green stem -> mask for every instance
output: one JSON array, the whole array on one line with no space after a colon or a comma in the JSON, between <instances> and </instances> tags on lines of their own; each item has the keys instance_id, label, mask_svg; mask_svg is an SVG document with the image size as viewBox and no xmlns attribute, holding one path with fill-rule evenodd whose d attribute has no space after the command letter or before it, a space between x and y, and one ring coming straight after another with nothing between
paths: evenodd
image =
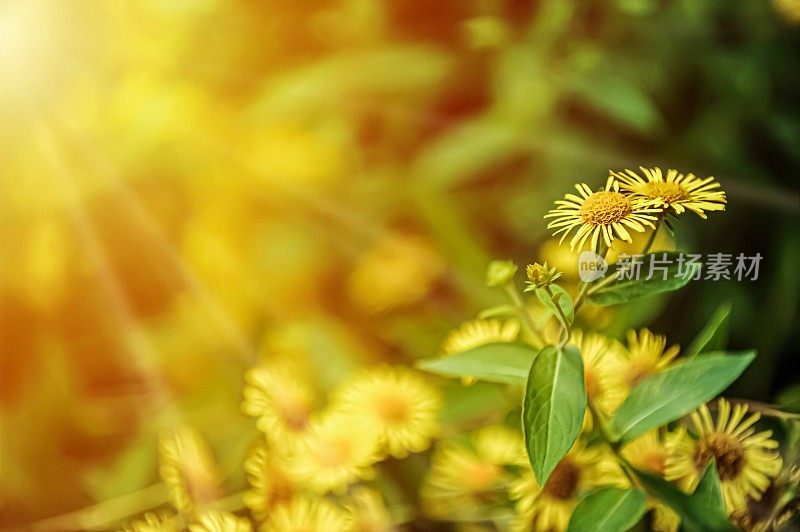
<instances>
[{"instance_id":1,"label":"green stem","mask_svg":"<svg viewBox=\"0 0 800 532\"><path fill-rule=\"evenodd\" d=\"M559 346L559 348L563 348L569 340L571 333L571 327L567 318L555 297L555 295L550 286L544 286L545 290L550 298L551 301L556 309L557 317L562 327L562 331Z\"/></svg>"},{"instance_id":2,"label":"green stem","mask_svg":"<svg viewBox=\"0 0 800 532\"><path fill-rule=\"evenodd\" d=\"M545 346L544 340L537 330L523 299L514 285L512 280L503 285L505 290L515 307L520 317L522 324L526 328L536 341Z\"/></svg>"},{"instance_id":3,"label":"green stem","mask_svg":"<svg viewBox=\"0 0 800 532\"><path fill-rule=\"evenodd\" d=\"M601 438L610 450L620 465L620 467L630 482L632 486L640 486L640 482L631 472L632 465L621 455L620 449L620 445L612 440L608 434L602 414L595 407L591 400L588 400L587 405L591 414L594 425L597 428Z\"/></svg>"}]
</instances>

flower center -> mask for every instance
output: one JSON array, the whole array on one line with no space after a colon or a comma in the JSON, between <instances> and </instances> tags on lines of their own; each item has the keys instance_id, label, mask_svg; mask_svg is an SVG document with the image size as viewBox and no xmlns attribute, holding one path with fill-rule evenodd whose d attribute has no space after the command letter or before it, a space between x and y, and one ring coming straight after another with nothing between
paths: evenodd
<instances>
[{"instance_id":1,"label":"flower center","mask_svg":"<svg viewBox=\"0 0 800 532\"><path fill-rule=\"evenodd\" d=\"M378 415L386 422L394 424L398 424L406 421L408 417L409 406L407 402L404 398L394 395L385 394L377 399L375 405Z\"/></svg>"},{"instance_id":2,"label":"flower center","mask_svg":"<svg viewBox=\"0 0 800 532\"><path fill-rule=\"evenodd\" d=\"M659 198L668 203L673 203L682 200L688 199L689 196L686 190L679 184L671 182L648 182L644 184L643 189L644 194L652 198Z\"/></svg>"},{"instance_id":3,"label":"flower center","mask_svg":"<svg viewBox=\"0 0 800 532\"><path fill-rule=\"evenodd\" d=\"M629 200L622 194L618 192L608 191L600 191L594 193L585 200L579 210L579 214L584 223L592 225L606 225L617 222L632 212Z\"/></svg>"},{"instance_id":4,"label":"flower center","mask_svg":"<svg viewBox=\"0 0 800 532\"><path fill-rule=\"evenodd\" d=\"M694 464L698 471L702 470L711 458L715 458L717 470L721 481L731 480L736 478L745 466L744 448L737 440L726 435L714 433L699 441L695 453L694 460Z\"/></svg>"},{"instance_id":5,"label":"flower center","mask_svg":"<svg viewBox=\"0 0 800 532\"><path fill-rule=\"evenodd\" d=\"M666 453L661 450L653 450L653 451L646 453L637 461L640 468L663 476L666 466Z\"/></svg>"},{"instance_id":6,"label":"flower center","mask_svg":"<svg viewBox=\"0 0 800 532\"><path fill-rule=\"evenodd\" d=\"M551 474L543 490L547 494L555 499L568 500L573 498L576 494L581 476L581 471L579 467L567 459L563 459L556 467Z\"/></svg>"},{"instance_id":7,"label":"flower center","mask_svg":"<svg viewBox=\"0 0 800 532\"><path fill-rule=\"evenodd\" d=\"M500 471L498 467L492 464L486 463L474 463L470 467L465 469L463 480L464 484L468 491L475 493L481 492L487 489L500 478Z\"/></svg>"}]
</instances>

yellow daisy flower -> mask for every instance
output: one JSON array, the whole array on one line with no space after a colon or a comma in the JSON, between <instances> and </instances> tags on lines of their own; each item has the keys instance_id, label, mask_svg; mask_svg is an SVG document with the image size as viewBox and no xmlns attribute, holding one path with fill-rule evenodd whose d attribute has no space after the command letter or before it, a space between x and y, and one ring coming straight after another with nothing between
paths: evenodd
<instances>
[{"instance_id":1,"label":"yellow daisy flower","mask_svg":"<svg viewBox=\"0 0 800 532\"><path fill-rule=\"evenodd\" d=\"M681 350L678 345L666 346L666 340L664 336L655 334L644 327L637 333L634 329L627 332L627 349L622 351L623 357L610 361L612 365L610 371L625 388L630 389L637 385L645 377L663 370L670 366Z\"/></svg>"},{"instance_id":2,"label":"yellow daisy flower","mask_svg":"<svg viewBox=\"0 0 800 532\"><path fill-rule=\"evenodd\" d=\"M669 169L665 177L660 168L649 168L640 167L643 176L629 169L619 172L610 172L611 177L617 181L622 192L628 194L633 199L655 201L656 205L676 214L681 214L688 209L696 213L702 218L707 218L705 211L719 211L724 210L726 201L725 192L720 190L720 184L712 177L701 179L691 173L683 174L673 169Z\"/></svg>"},{"instance_id":3,"label":"yellow daisy flower","mask_svg":"<svg viewBox=\"0 0 800 532\"><path fill-rule=\"evenodd\" d=\"M665 443L659 436L658 431L654 430L645 434L624 446L620 454L637 469L655 474L664 477L668 453ZM653 511L653 520L651 527L656 532L677 532L680 524L680 518L677 513L668 506L656 500L649 500L648 505Z\"/></svg>"},{"instance_id":4,"label":"yellow daisy flower","mask_svg":"<svg viewBox=\"0 0 800 532\"><path fill-rule=\"evenodd\" d=\"M266 522L260 528L260 532L348 532L352 530L350 520L346 510L325 499L313 499L306 497L299 497L288 503L283 504L277 507Z\"/></svg>"},{"instance_id":5,"label":"yellow daisy flower","mask_svg":"<svg viewBox=\"0 0 800 532\"><path fill-rule=\"evenodd\" d=\"M572 511L586 491L601 486L617 485L622 486L626 485L627 481L614 460L599 447L586 448L579 439L552 472L544 488L540 488L531 470L527 469L525 473L511 484L510 493L512 499L517 501L515 505L516 517L511 524L511 531L534 531L549 532L566 530Z\"/></svg>"},{"instance_id":6,"label":"yellow daisy flower","mask_svg":"<svg viewBox=\"0 0 800 532\"><path fill-rule=\"evenodd\" d=\"M449 355L461 353L480 346L495 343L507 343L515 341L520 330L520 324L514 320L510 320L505 323L496 319L476 319L464 323L457 329L449 333L442 346L444 353Z\"/></svg>"},{"instance_id":7,"label":"yellow daisy flower","mask_svg":"<svg viewBox=\"0 0 800 532\"><path fill-rule=\"evenodd\" d=\"M485 517L488 508L505 500L508 483L512 479L505 466L521 466L527 462L521 433L502 426L489 426L472 433L468 444L452 441L441 443L434 453L430 470L420 491L426 511L432 516L440 518L452 518Z\"/></svg>"},{"instance_id":8,"label":"yellow daisy flower","mask_svg":"<svg viewBox=\"0 0 800 532\"><path fill-rule=\"evenodd\" d=\"M391 517L383 499L377 491L361 486L353 487L351 497L352 503L346 506L350 513L351 521L351 528L353 532L391 532L397 529L393 525Z\"/></svg>"},{"instance_id":9,"label":"yellow daisy flower","mask_svg":"<svg viewBox=\"0 0 800 532\"><path fill-rule=\"evenodd\" d=\"M272 508L282 503L290 501L294 497L296 489L288 473L285 469L282 456L278 456L276 452L269 448L266 441L262 440L253 450L245 462L244 467L250 488L245 494L243 499L246 506L251 510L254 517L260 521L265 519Z\"/></svg>"},{"instance_id":10,"label":"yellow daisy flower","mask_svg":"<svg viewBox=\"0 0 800 532\"><path fill-rule=\"evenodd\" d=\"M286 366L270 365L261 365L249 370L245 376L244 400L242 405L243 413L257 418L256 425L277 448L285 448L306 430L314 408L315 398L313 389L294 372Z\"/></svg>"},{"instance_id":11,"label":"yellow daisy flower","mask_svg":"<svg viewBox=\"0 0 800 532\"><path fill-rule=\"evenodd\" d=\"M209 505L218 499L221 494L220 474L215 464L211 451L198 431L190 427L181 427L161 437L160 444L160 475L169 492L173 506L184 515L192 514L196 508L202 508Z\"/></svg>"},{"instance_id":12,"label":"yellow daisy flower","mask_svg":"<svg viewBox=\"0 0 800 532\"><path fill-rule=\"evenodd\" d=\"M320 495L330 491L343 494L349 485L360 479L372 478L374 472L371 466L380 459L380 428L366 420L336 412L331 413L312 423L307 434L300 439L288 464L287 468L295 479Z\"/></svg>"},{"instance_id":13,"label":"yellow daisy flower","mask_svg":"<svg viewBox=\"0 0 800 532\"><path fill-rule=\"evenodd\" d=\"M376 427L380 432L382 446L392 457L403 458L409 454L424 451L430 446L431 439L438 430L437 416L441 405L441 399L438 391L419 374L404 368L381 367L367 371L344 384L333 394L332 403L334 409L352 416L361 418L367 423Z\"/></svg>"},{"instance_id":14,"label":"yellow daisy flower","mask_svg":"<svg viewBox=\"0 0 800 532\"><path fill-rule=\"evenodd\" d=\"M218 511L207 511L199 516L197 523L190 524L188 528L189 532L251 532L253 528L247 519L238 517L230 512Z\"/></svg>"},{"instance_id":15,"label":"yellow daisy flower","mask_svg":"<svg viewBox=\"0 0 800 532\"><path fill-rule=\"evenodd\" d=\"M607 247L611 247L612 241L619 239L630 242L632 240L629 230L644 232L646 226L654 228L654 221L658 219L654 214L659 214L662 210L653 206L653 202L627 196L619 192L619 184L610 177L603 189L599 191L592 191L590 187L584 183L575 185L579 195L566 194L564 199L555 201L557 207L549 211L544 218L553 218L547 228L556 229L553 236L562 233L560 244L574 229L578 229L570 242L570 250L581 249L591 236L591 249L596 249L601 237Z\"/></svg>"},{"instance_id":16,"label":"yellow daisy flower","mask_svg":"<svg viewBox=\"0 0 800 532\"><path fill-rule=\"evenodd\" d=\"M121 532L179 532L181 529L175 516L161 515L157 515L152 513L144 514L143 519L133 522L122 528Z\"/></svg>"},{"instance_id":17,"label":"yellow daisy flower","mask_svg":"<svg viewBox=\"0 0 800 532\"><path fill-rule=\"evenodd\" d=\"M684 431L668 443L669 454L666 465L666 479L678 480L686 490L694 489L711 457L715 459L725 501L729 513L746 507L747 499L760 500L761 495L781 470L782 460L777 451L778 443L771 439L771 431L756 432L753 426L760 417L758 412L745 418L748 407L737 403L732 410L729 401L719 398L716 426L706 404L690 415L697 439L687 436Z\"/></svg>"},{"instance_id":18,"label":"yellow daisy flower","mask_svg":"<svg viewBox=\"0 0 800 532\"><path fill-rule=\"evenodd\" d=\"M625 389L621 387L611 371L612 364L619 361L622 356L622 347L618 342L596 333L584 333L580 330L574 329L569 343L579 349L584 365L584 381L588 398L602 413L609 415L622 403L625 397Z\"/></svg>"}]
</instances>

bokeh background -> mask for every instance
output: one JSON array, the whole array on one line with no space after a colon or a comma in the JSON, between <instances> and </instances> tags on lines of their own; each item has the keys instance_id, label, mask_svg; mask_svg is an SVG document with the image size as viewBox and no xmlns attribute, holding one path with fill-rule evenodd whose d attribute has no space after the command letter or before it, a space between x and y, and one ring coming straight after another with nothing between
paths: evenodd
<instances>
[{"instance_id":1,"label":"bokeh background","mask_svg":"<svg viewBox=\"0 0 800 532\"><path fill-rule=\"evenodd\" d=\"M356 368L380 363L405 364L437 354L446 332L503 297L482 286L488 260L505 257L523 264L546 257L568 271L576 265L549 241L541 216L577 180L599 186L611 168L659 165L716 177L728 193L728 210L704 223L684 218L678 226L678 248L764 256L758 282L698 282L668 299L639 304L591 323L614 334L647 323L685 345L722 301L732 302L729 346L758 349L759 357L730 393L764 401L791 400L791 385L798 385L800 224L800 4L795 0L573 0L271 0L187 0L89 1L2 0L0 9L0 527L13 528L97 504L114 519L164 503L162 491L147 491L158 479L158 432L176 424L193 424L207 437L232 492L243 487L242 461L257 432L240 411L244 371L266 357L299 359L324 390ZM457 396L443 416L455 419L467 409ZM491 402L491 390L478 387L476 404Z\"/></svg>"}]
</instances>

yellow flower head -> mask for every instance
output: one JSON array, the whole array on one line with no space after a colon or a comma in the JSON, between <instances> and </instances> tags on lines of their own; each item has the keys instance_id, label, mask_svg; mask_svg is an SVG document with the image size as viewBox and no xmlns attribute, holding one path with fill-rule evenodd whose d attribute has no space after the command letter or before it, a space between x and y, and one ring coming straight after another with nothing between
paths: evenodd
<instances>
[{"instance_id":1,"label":"yellow flower head","mask_svg":"<svg viewBox=\"0 0 800 532\"><path fill-rule=\"evenodd\" d=\"M190 524L188 528L190 532L251 532L253 528L247 519L238 517L230 512L218 511L207 511L200 515L196 523Z\"/></svg>"},{"instance_id":2,"label":"yellow flower head","mask_svg":"<svg viewBox=\"0 0 800 532\"><path fill-rule=\"evenodd\" d=\"M181 529L175 516L161 515L157 515L152 513L144 514L144 518L133 522L122 528L121 532L179 532Z\"/></svg>"},{"instance_id":3,"label":"yellow flower head","mask_svg":"<svg viewBox=\"0 0 800 532\"><path fill-rule=\"evenodd\" d=\"M611 177L617 181L622 192L628 194L633 199L639 199L649 201L654 201L656 205L676 214L681 214L688 209L694 212L702 218L707 218L705 211L720 211L725 209L726 199L724 191L720 190L720 184L712 177L701 179L691 173L683 174L673 169L668 170L665 177L660 168L649 168L640 167L643 176L629 169L619 172L610 172Z\"/></svg>"},{"instance_id":4,"label":"yellow flower head","mask_svg":"<svg viewBox=\"0 0 800 532\"><path fill-rule=\"evenodd\" d=\"M218 499L221 494L220 476L210 450L198 431L190 427L181 427L163 436L160 441L160 475L169 491L173 506L183 514L190 515L198 508L206 507Z\"/></svg>"},{"instance_id":5,"label":"yellow flower head","mask_svg":"<svg viewBox=\"0 0 800 532\"><path fill-rule=\"evenodd\" d=\"M516 339L520 329L518 321L510 320L504 323L496 319L476 319L464 323L457 329L449 333L444 342L442 348L445 354L456 354L484 345L495 343L505 343L512 342Z\"/></svg>"},{"instance_id":6,"label":"yellow flower head","mask_svg":"<svg viewBox=\"0 0 800 532\"><path fill-rule=\"evenodd\" d=\"M555 230L553 237L562 232L561 243L574 229L578 229L570 242L570 250L581 249L591 236L591 248L596 249L601 237L608 248L616 238L631 242L630 230L645 232L645 225L654 228L654 222L657 218L654 214L660 213L661 209L653 206L653 202L627 196L621 193L617 182L610 177L605 187L599 191L593 191L585 184L575 185L579 195L567 194L564 199L555 201L557 207L549 211L544 218L554 218L547 227Z\"/></svg>"},{"instance_id":7,"label":"yellow flower head","mask_svg":"<svg viewBox=\"0 0 800 532\"><path fill-rule=\"evenodd\" d=\"M624 446L621 452L624 458L637 469L655 474L663 477L665 473L668 454L666 444L660 437L657 430L652 430ZM680 519L677 513L668 506L656 500L648 500L648 506L653 510L653 520L651 527L656 532L675 532L679 529Z\"/></svg>"},{"instance_id":8,"label":"yellow flower head","mask_svg":"<svg viewBox=\"0 0 800 532\"><path fill-rule=\"evenodd\" d=\"M252 452L245 462L244 467L250 488L244 495L244 502L252 512L255 518L260 521L266 518L272 508L282 503L290 501L294 497L296 489L289 474L285 469L282 456L278 454L268 447L266 441L262 440L260 444L254 448Z\"/></svg>"},{"instance_id":9,"label":"yellow flower head","mask_svg":"<svg viewBox=\"0 0 800 532\"><path fill-rule=\"evenodd\" d=\"M333 411L312 423L307 434L300 439L290 460L287 467L293 477L308 488L320 494L324 494L329 491L344 493L349 485L357 480L370 478L375 474L371 466L380 459L380 428L360 418Z\"/></svg>"},{"instance_id":10,"label":"yellow flower head","mask_svg":"<svg viewBox=\"0 0 800 532\"><path fill-rule=\"evenodd\" d=\"M663 370L670 366L681 350L678 345L666 346L666 340L664 336L655 334L644 327L637 333L634 329L627 332L627 349L622 352L623 356L613 361L613 365L610 369L622 385L627 389L631 389L643 379L648 376Z\"/></svg>"},{"instance_id":11,"label":"yellow flower head","mask_svg":"<svg viewBox=\"0 0 800 532\"><path fill-rule=\"evenodd\" d=\"M782 459L777 451L778 443L771 439L772 431L755 432L753 426L761 416L757 412L745 418L748 407L737 403L732 410L729 401L719 398L716 425L708 408L705 404L690 416L696 435L694 439L683 431L667 443L669 454L666 465L666 479L679 480L685 489L693 490L710 460L714 457L727 509L731 512L745 508L748 498L760 501L761 495L770 483L770 479L777 476L782 466Z\"/></svg>"},{"instance_id":12,"label":"yellow flower head","mask_svg":"<svg viewBox=\"0 0 800 532\"><path fill-rule=\"evenodd\" d=\"M528 282L533 286L537 288L547 287L561 276L557 271L555 267L549 268L545 260L544 264L534 263L527 266L526 271Z\"/></svg>"},{"instance_id":13,"label":"yellow flower head","mask_svg":"<svg viewBox=\"0 0 800 532\"><path fill-rule=\"evenodd\" d=\"M489 426L472 433L469 445L453 441L445 442L438 446L433 456L431 468L421 489L421 493L427 512L435 517L450 518L481 517L489 506L505 499L507 486L511 478L505 466L519 466L527 463L522 437L519 432L502 426Z\"/></svg>"},{"instance_id":14,"label":"yellow flower head","mask_svg":"<svg viewBox=\"0 0 800 532\"><path fill-rule=\"evenodd\" d=\"M242 407L244 413L257 418L256 425L259 430L266 434L267 438L279 448L284 448L288 446L307 429L314 407L314 390L294 372L285 366L269 365L261 365L249 370L245 377L244 400Z\"/></svg>"},{"instance_id":15,"label":"yellow flower head","mask_svg":"<svg viewBox=\"0 0 800 532\"><path fill-rule=\"evenodd\" d=\"M512 523L512 531L536 531L549 532L555 530L566 530L572 512L583 494L587 491L600 486L611 485L625 486L626 480L613 458L600 448L586 448L579 439L553 471L544 487L540 488L531 470L527 469L523 475L512 483L510 492L511 498L517 501L515 507L517 516Z\"/></svg>"},{"instance_id":16,"label":"yellow flower head","mask_svg":"<svg viewBox=\"0 0 800 532\"><path fill-rule=\"evenodd\" d=\"M348 532L352 530L348 513L342 508L327 500L305 497L298 497L292 501L278 506L271 514L268 520L260 528L260 532Z\"/></svg>"},{"instance_id":17,"label":"yellow flower head","mask_svg":"<svg viewBox=\"0 0 800 532\"><path fill-rule=\"evenodd\" d=\"M392 532L396 530L392 523L392 519L380 493L371 489L363 487L353 487L351 497L352 503L347 505L347 509L350 511L351 523L352 532Z\"/></svg>"},{"instance_id":18,"label":"yellow flower head","mask_svg":"<svg viewBox=\"0 0 800 532\"><path fill-rule=\"evenodd\" d=\"M344 384L335 392L332 400L333 408L350 416L362 419L379 430L382 447L394 457L403 458L410 452L414 453L426 450L438 429L437 417L442 402L438 390L428 383L420 374L404 368L381 367L367 371Z\"/></svg>"},{"instance_id":19,"label":"yellow flower head","mask_svg":"<svg viewBox=\"0 0 800 532\"><path fill-rule=\"evenodd\" d=\"M613 373L613 365L621 360L623 348L619 343L602 335L591 332L586 333L577 329L572 332L572 337L569 343L579 349L584 365L584 381L588 399L604 414L610 414L621 404L625 397L625 391L619 384Z\"/></svg>"}]
</instances>

